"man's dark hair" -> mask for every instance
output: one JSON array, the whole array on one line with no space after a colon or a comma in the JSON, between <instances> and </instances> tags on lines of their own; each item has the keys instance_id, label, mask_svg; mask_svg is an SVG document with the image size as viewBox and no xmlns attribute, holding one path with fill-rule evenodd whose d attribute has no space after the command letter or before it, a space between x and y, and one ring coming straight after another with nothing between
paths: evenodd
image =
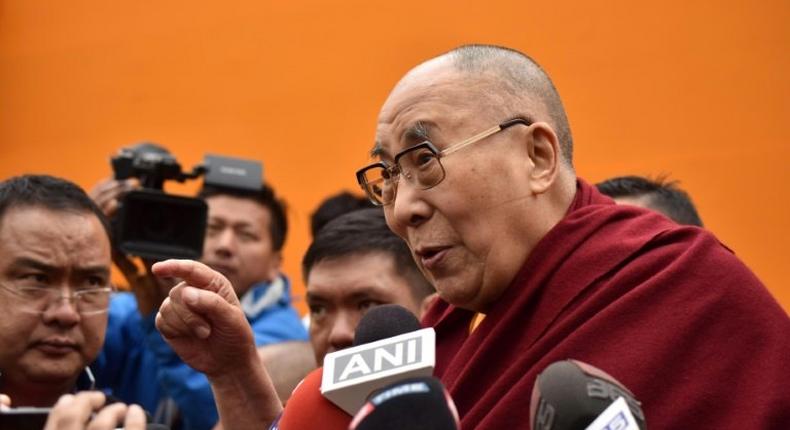
<instances>
[{"instance_id":1,"label":"man's dark hair","mask_svg":"<svg viewBox=\"0 0 790 430\"><path fill-rule=\"evenodd\" d=\"M70 181L48 175L34 175L30 174L8 178L0 183L0 222L9 209L17 207L40 207L55 211L65 211L77 213L91 213L97 216L109 238L111 237L109 222L103 212L85 192L82 188Z\"/></svg>"},{"instance_id":2,"label":"man's dark hair","mask_svg":"<svg viewBox=\"0 0 790 430\"><path fill-rule=\"evenodd\" d=\"M324 200L312 214L310 219L312 236L315 237L319 230L330 221L346 213L362 209L375 207L367 197L363 197L357 196L347 191L343 191Z\"/></svg>"},{"instance_id":3,"label":"man's dark hair","mask_svg":"<svg viewBox=\"0 0 790 430\"><path fill-rule=\"evenodd\" d=\"M689 195L677 186L678 181L666 181L665 177L654 180L638 176L622 176L606 180L596 185L600 192L613 198L627 197L644 198L647 206L665 215L679 224L703 226L702 221Z\"/></svg>"},{"instance_id":4,"label":"man's dark hair","mask_svg":"<svg viewBox=\"0 0 790 430\"><path fill-rule=\"evenodd\" d=\"M435 291L433 287L424 277L416 265L409 249L405 242L391 231L387 225L382 208L371 208L353 211L340 216L329 222L319 230L302 261L303 276L306 281L314 265L322 261L337 258L375 253L382 253L392 256L395 266L395 271L406 280L410 287L413 298L420 300Z\"/></svg>"},{"instance_id":5,"label":"man's dark hair","mask_svg":"<svg viewBox=\"0 0 790 430\"><path fill-rule=\"evenodd\" d=\"M209 185L204 185L199 192L197 196L200 198L206 199L211 197L225 195L240 198L249 199L258 203L267 208L271 214L271 222L269 227L272 243L272 247L274 251L280 251L284 245L286 239L288 226L285 203L277 197L273 188L264 184L260 191L255 191Z\"/></svg>"}]
</instances>

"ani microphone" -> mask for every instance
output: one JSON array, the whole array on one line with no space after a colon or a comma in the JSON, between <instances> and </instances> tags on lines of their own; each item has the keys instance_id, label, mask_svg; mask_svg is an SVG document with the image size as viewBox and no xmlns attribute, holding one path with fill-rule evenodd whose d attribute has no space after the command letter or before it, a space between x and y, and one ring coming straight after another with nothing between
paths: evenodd
<instances>
[{"instance_id":1,"label":"ani microphone","mask_svg":"<svg viewBox=\"0 0 790 430\"><path fill-rule=\"evenodd\" d=\"M356 414L373 391L407 378L432 376L435 363L435 331L431 328L421 329L416 317L403 307L395 305L387 305L374 308L367 312L358 325L355 335L355 346L328 354L325 358L321 392L325 397L350 414Z\"/></svg>"},{"instance_id":2,"label":"ani microphone","mask_svg":"<svg viewBox=\"0 0 790 430\"><path fill-rule=\"evenodd\" d=\"M321 394L321 385L323 377L323 368L318 368L310 373L294 390L281 416L269 429L274 430L310 430L314 429L327 430L346 430L352 420L352 416L359 408L347 412L334 404ZM420 324L414 315L404 308L394 305L384 305L373 308L367 312L360 321L355 332L354 346L358 346L367 342L371 342L420 330ZM365 393L366 398L370 391Z\"/></svg>"}]
</instances>

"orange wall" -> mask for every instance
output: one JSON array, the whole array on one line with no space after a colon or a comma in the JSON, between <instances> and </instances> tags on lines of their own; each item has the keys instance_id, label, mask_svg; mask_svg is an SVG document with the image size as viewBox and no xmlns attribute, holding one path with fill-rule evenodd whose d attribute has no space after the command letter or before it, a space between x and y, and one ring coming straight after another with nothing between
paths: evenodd
<instances>
[{"instance_id":1,"label":"orange wall","mask_svg":"<svg viewBox=\"0 0 790 430\"><path fill-rule=\"evenodd\" d=\"M323 197L343 189L355 189L353 171L364 163L374 135L377 110L395 81L415 63L462 43L483 42L508 45L530 53L548 69L565 100L576 141L576 167L581 176L593 181L624 173L649 174L668 173L693 195L707 226L751 266L786 308L790 310L790 269L786 251L790 246L790 162L790 26L790 4L786 0L740 1L587 2L477 1L232 1L228 2L95 0L47 1L0 0L0 177L29 172L45 172L70 178L86 187L109 174L108 156L120 146L148 138L170 147L186 167L199 162L206 151L264 160L266 177L290 202L292 228L286 247L285 266L302 294L299 261L309 241L307 216ZM195 187L171 187L171 191L186 192Z\"/></svg>"}]
</instances>

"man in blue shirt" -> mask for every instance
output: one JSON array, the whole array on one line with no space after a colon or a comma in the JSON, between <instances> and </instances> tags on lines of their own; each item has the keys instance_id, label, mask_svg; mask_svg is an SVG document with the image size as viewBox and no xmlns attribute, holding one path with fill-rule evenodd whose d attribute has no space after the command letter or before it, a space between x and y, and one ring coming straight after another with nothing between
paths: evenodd
<instances>
[{"instance_id":1,"label":"man in blue shirt","mask_svg":"<svg viewBox=\"0 0 790 430\"><path fill-rule=\"evenodd\" d=\"M280 272L281 254L287 231L287 221L284 208L271 187L265 185L257 192L225 188L204 186L197 197L204 198L208 206L208 221L202 261L232 280L248 321L252 327L261 356L265 360L267 349L277 343L295 341L293 348L286 349L288 356L305 364L295 367L307 371L313 366L307 333L291 303L289 279ZM110 308L106 341L102 353L93 365L98 386L127 402L139 403L154 416L155 421L175 426L179 421L181 429L200 430L213 428L218 419L214 398L206 377L185 364L161 337L153 324L156 311L172 285L165 285L157 281L145 270L140 272L136 265L126 257L116 255L115 261L129 282L133 293L120 293L113 298ZM109 180L99 184L91 194L106 213L112 214L117 206L117 197L136 186L134 182Z\"/></svg>"}]
</instances>

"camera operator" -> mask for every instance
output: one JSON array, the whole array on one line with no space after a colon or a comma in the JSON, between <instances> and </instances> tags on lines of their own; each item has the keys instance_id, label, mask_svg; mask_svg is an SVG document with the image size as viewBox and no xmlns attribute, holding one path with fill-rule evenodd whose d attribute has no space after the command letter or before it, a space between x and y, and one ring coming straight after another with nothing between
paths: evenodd
<instances>
[{"instance_id":1,"label":"camera operator","mask_svg":"<svg viewBox=\"0 0 790 430\"><path fill-rule=\"evenodd\" d=\"M198 195L209 206L201 261L232 279L248 320L253 329L260 357L267 365L279 370L278 392L284 399L302 376L315 366L305 330L291 304L289 279L280 272L281 252L287 234L287 222L284 206L267 184L256 191L204 184ZM185 429L210 429L218 419L211 389L205 376L183 363L154 328L154 315L173 284L160 282L149 273L154 259L142 259L142 265L116 248L113 252L113 260L128 282L133 293L117 293L111 302L105 347L94 365L98 385L126 402L140 404L154 415L154 421ZM99 182L90 195L109 217L117 214L123 196L133 190L140 190L149 178L110 179ZM167 150L157 145L148 143L135 146L131 150L141 153L169 155Z\"/></svg>"}]
</instances>

